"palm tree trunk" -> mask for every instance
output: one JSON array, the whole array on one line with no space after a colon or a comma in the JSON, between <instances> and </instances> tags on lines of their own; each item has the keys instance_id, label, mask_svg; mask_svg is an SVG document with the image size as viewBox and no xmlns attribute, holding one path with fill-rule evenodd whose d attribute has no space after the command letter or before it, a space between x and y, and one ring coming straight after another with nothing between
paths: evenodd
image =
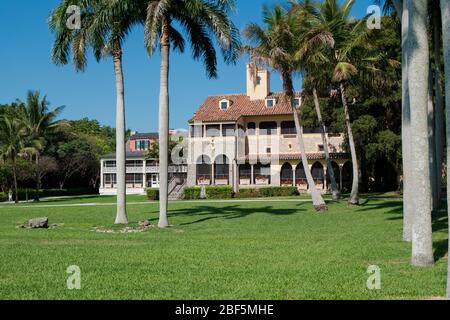
<instances>
[{"instance_id":1,"label":"palm tree trunk","mask_svg":"<svg viewBox=\"0 0 450 320\"><path fill-rule=\"evenodd\" d=\"M36 157L35 161L36 169L36 188L35 197L35 201L39 201L39 191L41 187L40 174L39 156L39 152L36 152Z\"/></svg>"},{"instance_id":2,"label":"palm tree trunk","mask_svg":"<svg viewBox=\"0 0 450 320\"><path fill-rule=\"evenodd\" d=\"M126 210L126 161L125 138L125 112L124 89L124 81L122 65L122 51L120 45L116 43L113 50L113 57L116 82L116 96L117 100L116 105L116 148L117 188L117 210L115 224L127 224L128 220Z\"/></svg>"},{"instance_id":3,"label":"palm tree trunk","mask_svg":"<svg viewBox=\"0 0 450 320\"><path fill-rule=\"evenodd\" d=\"M403 240L406 241L411 242L412 236L412 226L413 208L412 204L413 198L412 187L411 146L411 129L410 108L408 82L408 54L409 46L407 46L409 23L409 16L408 12L407 1L403 1L403 5L400 4L396 5L399 16L401 16L402 30L402 126L401 130L402 138L402 155L403 177Z\"/></svg>"},{"instance_id":4,"label":"palm tree trunk","mask_svg":"<svg viewBox=\"0 0 450 320\"><path fill-rule=\"evenodd\" d=\"M329 154L328 145L328 138L326 132L326 128L322 118L320 106L316 88L313 88L313 93L315 108L319 124L321 131L321 133L324 149L325 158L327 163L327 171L329 175L331 184L332 199L335 201L339 200L340 196L339 190L336 181L334 172L330 158Z\"/></svg>"},{"instance_id":5,"label":"palm tree trunk","mask_svg":"<svg viewBox=\"0 0 450 320\"><path fill-rule=\"evenodd\" d=\"M442 21L443 45L444 58L445 70L445 92L448 93L450 92L450 2L446 0L441 0L440 2ZM446 156L447 164L447 168L450 168L450 148L449 144L450 140L450 108L447 106L450 106L450 94L445 94L445 103L447 107L445 108L446 116L446 128L447 152ZM450 221L450 192L448 192L450 189L450 177L447 173L447 192L448 216L449 217L448 221ZM448 253L448 264L447 287L447 298L450 298L450 256ZM450 247L450 228L448 228L449 232L449 249Z\"/></svg>"},{"instance_id":6,"label":"palm tree trunk","mask_svg":"<svg viewBox=\"0 0 450 320\"><path fill-rule=\"evenodd\" d=\"M18 194L18 190L17 173L17 168L16 159L14 156L13 161L13 168L12 166L13 174L14 191L15 193L15 203L17 204L19 201Z\"/></svg>"},{"instance_id":7,"label":"palm tree trunk","mask_svg":"<svg viewBox=\"0 0 450 320\"><path fill-rule=\"evenodd\" d=\"M441 60L441 50L440 27L439 23L440 19L439 14L440 14L438 6L434 6L433 11L433 36L435 68L434 72L435 104L435 142L436 164L436 183L438 207L439 208L441 204L442 174L443 157L444 147L444 113L443 102L442 83Z\"/></svg>"},{"instance_id":8,"label":"palm tree trunk","mask_svg":"<svg viewBox=\"0 0 450 320\"><path fill-rule=\"evenodd\" d=\"M408 84L410 99L411 121L411 135L412 175L413 209L412 246L412 256L411 263L416 266L428 266L434 263L432 243L431 204L430 167L427 108L428 103L429 69L429 49L427 27L427 0L418 0L416 1L408 1L409 21L408 44L409 48L408 63Z\"/></svg>"},{"instance_id":9,"label":"palm tree trunk","mask_svg":"<svg viewBox=\"0 0 450 320\"><path fill-rule=\"evenodd\" d=\"M288 72L282 72L283 86L289 103L290 103L293 113L294 120L296 129L296 136L300 151L301 155L302 163L309 187L311 194L314 208L319 212L323 212L328 210L326 204L316 186L309 167L304 143L303 134L303 129L301 124L300 117L298 111L295 107L294 102L294 91L292 77Z\"/></svg>"},{"instance_id":10,"label":"palm tree trunk","mask_svg":"<svg viewBox=\"0 0 450 320\"><path fill-rule=\"evenodd\" d=\"M433 100L433 91L432 70L430 64L429 71L428 99L428 131L429 143L430 169L430 178L432 211L438 210L437 180L436 171L437 163L436 165L435 134L435 108Z\"/></svg>"},{"instance_id":11,"label":"palm tree trunk","mask_svg":"<svg viewBox=\"0 0 450 320\"><path fill-rule=\"evenodd\" d=\"M359 201L358 186L359 188L359 173L356 152L354 140L352 131L350 118L344 84L340 83L341 96L343 105L347 130L352 161L353 174L352 187L350 197L348 201L349 206L358 205Z\"/></svg>"},{"instance_id":12,"label":"palm tree trunk","mask_svg":"<svg viewBox=\"0 0 450 320\"><path fill-rule=\"evenodd\" d=\"M167 17L163 19L162 33L160 41L161 55L160 80L159 114L159 141L160 189L160 210L158 227L165 228L169 226L167 215L168 199L168 156L169 106L169 70L170 48L169 29L170 23Z\"/></svg>"}]
</instances>

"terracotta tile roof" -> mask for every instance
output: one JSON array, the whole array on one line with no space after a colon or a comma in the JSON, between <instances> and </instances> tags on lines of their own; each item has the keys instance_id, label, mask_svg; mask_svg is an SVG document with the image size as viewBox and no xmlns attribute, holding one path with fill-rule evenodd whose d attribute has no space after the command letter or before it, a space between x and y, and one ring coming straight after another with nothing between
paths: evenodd
<instances>
[{"instance_id":1,"label":"terracotta tile roof","mask_svg":"<svg viewBox=\"0 0 450 320\"><path fill-rule=\"evenodd\" d=\"M131 134L130 139L131 141L136 140L157 140L159 136L158 133L136 133L132 135Z\"/></svg>"},{"instance_id":2,"label":"terracotta tile roof","mask_svg":"<svg viewBox=\"0 0 450 320\"><path fill-rule=\"evenodd\" d=\"M197 111L189 122L201 121L205 122L222 121L237 121L240 117L245 116L272 115L281 115L292 114L292 110L290 106L283 97L285 96L283 93L279 92L270 94L267 98L276 98L277 102L275 106L271 108L266 107L265 99L256 100L252 100L245 94L235 94L227 95L209 96ZM227 110L220 109L219 102L225 99L230 100L231 104ZM296 93L296 97L300 97L300 93Z\"/></svg>"},{"instance_id":3,"label":"terracotta tile roof","mask_svg":"<svg viewBox=\"0 0 450 320\"><path fill-rule=\"evenodd\" d=\"M299 153L282 153L284 154L272 155L274 156L281 160L301 160L301 154ZM325 156L323 152L319 152L315 153L307 153L307 159L310 160L321 160L325 159ZM330 153L330 159L347 159L351 156L347 153ZM246 159L242 158L238 160L249 160L249 155L246 155L245 158Z\"/></svg>"}]
</instances>

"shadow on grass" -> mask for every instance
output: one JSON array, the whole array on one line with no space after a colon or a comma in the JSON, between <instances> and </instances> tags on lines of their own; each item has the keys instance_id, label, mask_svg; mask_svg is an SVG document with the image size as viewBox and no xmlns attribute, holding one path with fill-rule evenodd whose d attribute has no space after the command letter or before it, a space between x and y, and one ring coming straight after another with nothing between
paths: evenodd
<instances>
[{"instance_id":1,"label":"shadow on grass","mask_svg":"<svg viewBox=\"0 0 450 320\"><path fill-rule=\"evenodd\" d=\"M243 207L240 205L230 205L219 207L203 205L172 210L169 213L170 217L183 216L199 217L200 219L179 224L179 226L196 224L215 219L227 219L225 220L243 218L256 213L262 213L277 216L282 216L291 215L301 211L306 211L306 209L297 208L302 205L302 203L298 203L295 208L277 208L273 206L268 206L252 208ZM158 220L157 218L150 221Z\"/></svg>"},{"instance_id":2,"label":"shadow on grass","mask_svg":"<svg viewBox=\"0 0 450 320\"><path fill-rule=\"evenodd\" d=\"M403 205L401 201L386 201L382 202L378 201L371 201L370 199L366 199L362 204L361 202L360 208L356 211L363 212L367 212L375 210L384 210L384 213L390 215L385 219L391 221L403 219ZM444 205L440 210L433 212L432 217L432 227L433 233L444 232L448 230L448 220L447 209ZM448 251L448 239L442 239L433 241L433 246L435 262L445 257Z\"/></svg>"}]
</instances>

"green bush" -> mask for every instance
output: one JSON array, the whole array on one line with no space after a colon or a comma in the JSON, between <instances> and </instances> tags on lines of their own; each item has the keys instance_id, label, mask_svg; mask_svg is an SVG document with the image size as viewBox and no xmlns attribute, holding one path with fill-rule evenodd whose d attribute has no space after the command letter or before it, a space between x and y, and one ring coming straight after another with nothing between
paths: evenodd
<instances>
[{"instance_id":1,"label":"green bush","mask_svg":"<svg viewBox=\"0 0 450 320\"><path fill-rule=\"evenodd\" d=\"M184 199L191 200L195 200L200 199L201 189L200 187L185 187L183 193L184 191Z\"/></svg>"},{"instance_id":2,"label":"green bush","mask_svg":"<svg viewBox=\"0 0 450 320\"><path fill-rule=\"evenodd\" d=\"M3 192L0 192L0 202L4 202L8 200L7 194Z\"/></svg>"},{"instance_id":3,"label":"green bush","mask_svg":"<svg viewBox=\"0 0 450 320\"><path fill-rule=\"evenodd\" d=\"M206 188L206 197L209 199L225 199L232 198L233 196L233 188L230 186L209 186L207 187Z\"/></svg>"},{"instance_id":4,"label":"green bush","mask_svg":"<svg viewBox=\"0 0 450 320\"><path fill-rule=\"evenodd\" d=\"M260 196L263 197L274 197L289 196L298 195L298 191L296 187L264 187L259 189Z\"/></svg>"},{"instance_id":5,"label":"green bush","mask_svg":"<svg viewBox=\"0 0 450 320\"><path fill-rule=\"evenodd\" d=\"M239 190L239 193L235 194L235 197L238 198L255 198L260 197L260 193L259 193L258 189L252 188L244 188Z\"/></svg>"},{"instance_id":6,"label":"green bush","mask_svg":"<svg viewBox=\"0 0 450 320\"><path fill-rule=\"evenodd\" d=\"M159 200L159 189L155 188L150 188L146 189L146 191L148 200Z\"/></svg>"}]
</instances>

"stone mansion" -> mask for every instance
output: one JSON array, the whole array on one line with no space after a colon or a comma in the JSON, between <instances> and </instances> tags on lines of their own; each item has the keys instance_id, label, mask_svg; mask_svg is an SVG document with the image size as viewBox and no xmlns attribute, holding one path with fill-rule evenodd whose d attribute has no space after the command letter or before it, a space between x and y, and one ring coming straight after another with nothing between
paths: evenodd
<instances>
[{"instance_id":1,"label":"stone mansion","mask_svg":"<svg viewBox=\"0 0 450 320\"><path fill-rule=\"evenodd\" d=\"M306 191L308 187L296 137L296 131L291 108L281 93L270 92L270 72L261 68L255 72L247 65L246 93L210 96L200 107L189 122L188 170L187 185L232 185L236 188L270 186L295 186ZM317 188L324 191L328 189L328 178L321 134L318 129L304 130L304 139L308 162ZM342 146L344 135L328 135L330 156L338 184L341 188L346 188L351 180L351 164L348 159L349 155L343 151ZM296 92L295 105L299 108L302 102L300 94Z\"/></svg>"},{"instance_id":2,"label":"stone mansion","mask_svg":"<svg viewBox=\"0 0 450 320\"><path fill-rule=\"evenodd\" d=\"M189 121L189 131L184 140L183 162L171 165L169 169L171 180L169 184L169 194L174 190L178 191L185 186L232 185L236 191L240 188L271 186L295 186L307 192L308 188L296 137L296 131L291 106L285 101L283 93L270 91L270 72L261 68L254 71L247 65L246 76L246 93L209 96L198 109ZM159 169L156 160L146 160L145 153L153 142L158 139L157 134L134 134L127 145L127 193L144 193L147 187L159 187ZM303 134L308 163L317 187L324 192L328 189L329 181L320 130L305 128ZM348 189L351 182L352 168L349 156L342 148L344 134L333 135L329 134L328 138L330 155L337 182L341 189ZM115 154L110 154L101 158L101 194L115 194ZM300 94L296 93L294 104L300 108L302 102Z\"/></svg>"}]
</instances>

